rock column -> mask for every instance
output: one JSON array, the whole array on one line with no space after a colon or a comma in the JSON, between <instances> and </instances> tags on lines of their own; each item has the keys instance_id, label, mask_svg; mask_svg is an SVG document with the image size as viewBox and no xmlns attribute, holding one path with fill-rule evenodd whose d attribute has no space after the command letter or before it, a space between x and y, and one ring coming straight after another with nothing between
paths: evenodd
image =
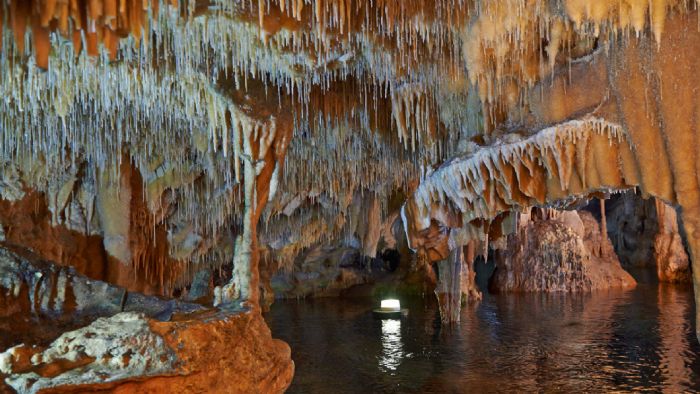
<instances>
[{"instance_id":1,"label":"rock column","mask_svg":"<svg viewBox=\"0 0 700 394\"><path fill-rule=\"evenodd\" d=\"M473 268L473 264L475 257L475 242L473 241L464 246L455 248L450 253L447 259L438 262L439 278L435 292L438 300L442 322L447 324L452 323L459 322L460 316L461 306L467 302L481 299L481 294L477 288L475 282L475 273Z\"/></svg>"}]
</instances>

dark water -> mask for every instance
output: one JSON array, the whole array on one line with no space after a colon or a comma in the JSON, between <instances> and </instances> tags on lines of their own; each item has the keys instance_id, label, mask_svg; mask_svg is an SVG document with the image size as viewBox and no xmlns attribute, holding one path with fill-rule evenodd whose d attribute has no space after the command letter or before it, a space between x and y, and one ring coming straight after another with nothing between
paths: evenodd
<instances>
[{"instance_id":1,"label":"dark water","mask_svg":"<svg viewBox=\"0 0 700 394\"><path fill-rule=\"evenodd\" d=\"M692 288L645 284L632 291L605 291L584 295L486 295L483 301L462 311L462 322L453 328L441 328L436 305L430 300L413 300L402 303L410 308L410 315L402 320L374 320L371 314L372 299L335 299L277 302L266 316L274 336L290 343L297 371L289 393L372 393L381 392L442 393L536 391L557 392L643 391L700 392L700 348L694 334Z\"/></svg>"}]
</instances>

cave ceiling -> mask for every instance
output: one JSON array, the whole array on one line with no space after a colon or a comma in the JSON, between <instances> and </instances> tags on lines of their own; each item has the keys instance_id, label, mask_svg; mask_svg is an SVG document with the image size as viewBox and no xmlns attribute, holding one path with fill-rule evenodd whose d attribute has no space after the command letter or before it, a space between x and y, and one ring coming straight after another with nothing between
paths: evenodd
<instances>
[{"instance_id":1,"label":"cave ceiling","mask_svg":"<svg viewBox=\"0 0 700 394\"><path fill-rule=\"evenodd\" d=\"M619 72L634 66L632 47L651 53L676 53L667 20L697 18L695 1L655 0L586 1L582 0L373 0L160 1L156 0L1 0L0 9L0 198L19 201L31 188L45 194L53 223L104 236L107 252L124 260L132 260L134 251L114 241L134 224L109 217L103 206L123 205L123 212L136 211L121 192L139 183L143 227L164 227L173 260L217 264L230 254L231 234L239 231L245 197L244 176L246 163L267 183L263 194L257 189L264 242L293 243L297 248L344 237L356 227L351 206L378 198L380 217L386 218L408 199L406 222L413 241L438 218L443 226L461 227L477 218L491 220L509 209L634 186L675 203L680 201L672 185L659 180L634 161L639 149L652 149L654 142L640 145L630 127L644 121L628 116L639 88L664 67L640 54L638 73ZM598 151L568 149L567 141L615 144L616 172L593 167L604 155ZM451 173L450 167L460 173L447 188L434 177ZM449 213L426 212L438 201ZM541 131L557 135L544 143ZM125 180L124 172L139 172ZM553 185L538 189L537 182Z\"/></svg>"}]
</instances>

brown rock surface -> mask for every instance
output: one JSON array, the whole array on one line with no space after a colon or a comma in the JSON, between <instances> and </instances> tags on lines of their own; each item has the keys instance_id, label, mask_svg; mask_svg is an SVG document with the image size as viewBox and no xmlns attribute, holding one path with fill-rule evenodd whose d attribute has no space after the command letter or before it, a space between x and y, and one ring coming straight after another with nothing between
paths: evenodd
<instances>
[{"instance_id":1,"label":"brown rock surface","mask_svg":"<svg viewBox=\"0 0 700 394\"><path fill-rule=\"evenodd\" d=\"M291 381L294 369L289 347L283 342L272 339L270 331L259 312L246 309L206 309L198 305L168 301L135 293L126 293L122 289L81 276L74 269L57 266L0 247L0 317L5 318L0 323L1 345L12 347L0 354L0 379L20 392L91 392L95 391L130 392L160 392L164 390L182 392L283 392ZM102 316L85 327L75 328ZM38 322L42 325L41 330L31 326ZM14 330L29 330L33 332L12 333Z\"/></svg>"},{"instance_id":2,"label":"brown rock surface","mask_svg":"<svg viewBox=\"0 0 700 394\"><path fill-rule=\"evenodd\" d=\"M506 249L495 252L496 270L490 284L491 291L506 291L518 292L541 291L547 292L558 291L570 292L612 288L632 288L637 284L632 277L622 269L607 237L601 237L599 224L589 212L582 211L577 213L583 226L577 229L556 218L536 218L522 222L517 232L509 236ZM569 213L563 217L574 216ZM576 232L583 230L583 234Z\"/></svg>"},{"instance_id":3,"label":"brown rock surface","mask_svg":"<svg viewBox=\"0 0 700 394\"><path fill-rule=\"evenodd\" d=\"M95 359L88 356L84 363L68 362L76 357L68 353L60 353L63 348L59 345L52 354L53 360L49 361L44 354L36 363L32 357L36 354L41 354L42 348L32 349L29 353L13 349L7 351L12 361L4 365L11 384L27 384L24 390L34 393L40 382L43 393L86 393L90 392L139 393L177 392L182 393L280 393L285 391L292 379L294 368L289 347L284 342L272 339L269 329L260 314L250 311L225 312L216 310L210 310L196 315L178 319L172 322L144 321L146 333L141 333L131 342L117 342L109 332L110 327L116 330L120 329L119 324L108 324L103 332L94 327L87 339L81 339L79 331L69 332L63 335L76 337L74 345L80 346L81 340L97 342L105 339L112 355L118 348L128 354L129 346L136 345L135 339L141 341L151 337L148 342L139 343L145 356L151 352L164 352L168 359L142 360L143 365L150 366L151 370L137 369L131 373L128 368L134 368L136 354L124 360L124 364L110 364L109 360L101 359L93 366ZM138 322L138 317L129 316L120 318ZM87 365L88 369L80 369Z\"/></svg>"},{"instance_id":4,"label":"brown rock surface","mask_svg":"<svg viewBox=\"0 0 700 394\"><path fill-rule=\"evenodd\" d=\"M680 233L678 228L676 212L674 208L669 206L662 201L657 199L656 201L656 209L658 220L658 231L654 239L654 256L656 263L657 275L659 280L663 282L676 283L683 283L691 281L690 263L684 247Z\"/></svg>"},{"instance_id":5,"label":"brown rock surface","mask_svg":"<svg viewBox=\"0 0 700 394\"><path fill-rule=\"evenodd\" d=\"M646 200L631 192L622 194L609 205L608 212L609 234L622 264L627 268L644 269L652 270L660 282L690 282L691 278L689 258L685 248L683 236L680 231L678 217L676 209L659 199L651 198Z\"/></svg>"}]
</instances>

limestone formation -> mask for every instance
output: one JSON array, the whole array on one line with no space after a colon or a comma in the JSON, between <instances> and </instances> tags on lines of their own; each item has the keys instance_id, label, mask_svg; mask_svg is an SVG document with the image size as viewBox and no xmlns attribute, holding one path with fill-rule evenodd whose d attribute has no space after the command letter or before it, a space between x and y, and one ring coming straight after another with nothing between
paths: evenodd
<instances>
[{"instance_id":1,"label":"limestone formation","mask_svg":"<svg viewBox=\"0 0 700 394\"><path fill-rule=\"evenodd\" d=\"M690 282L690 269L689 260L684 247L678 228L676 210L672 207L670 207L660 200L656 200L656 210L658 221L658 231L654 240L654 256L656 261L657 271L657 275L660 281L665 282Z\"/></svg>"},{"instance_id":2,"label":"limestone formation","mask_svg":"<svg viewBox=\"0 0 700 394\"><path fill-rule=\"evenodd\" d=\"M0 372L5 384L19 392L61 392L67 388L79 391L104 390L125 391L158 391L167 386L185 392L212 390L223 392L282 392L292 380L293 368L288 345L273 340L260 314L249 310L223 311L206 309L199 305L165 300L136 293L130 293L103 282L94 281L77 274L74 269L59 267L0 247L0 314L21 321L24 315L32 316L32 321L69 330L56 338L47 346L34 343L14 343L0 354ZM38 340L28 332L21 337L28 341ZM236 379L236 387L231 387L226 379ZM2 344L13 339L3 337ZM89 324L82 322L99 317ZM30 326L22 329L30 332ZM209 371L212 377L201 371Z\"/></svg>"},{"instance_id":3,"label":"limestone formation","mask_svg":"<svg viewBox=\"0 0 700 394\"><path fill-rule=\"evenodd\" d=\"M490 284L492 290L502 292L529 292L536 291L553 292L562 291L566 292L613 288L633 288L637 282L621 267L606 233L602 234L598 221L587 211L564 211L538 218L528 215L520 217L519 226L515 234L509 235L506 248L496 251L496 270Z\"/></svg>"},{"instance_id":4,"label":"limestone formation","mask_svg":"<svg viewBox=\"0 0 700 394\"><path fill-rule=\"evenodd\" d=\"M168 320L174 312L192 312L203 309L200 305L182 302L175 300L165 301L157 297L133 293L104 282L92 280L80 274L72 267L62 267L39 259L35 256L24 251L7 249L4 244L0 244L0 306L0 316L10 316L28 314L38 318L44 317L52 319L67 320L74 319L79 320L85 317L108 316L124 311L132 312L137 311L152 317Z\"/></svg>"},{"instance_id":5,"label":"limestone formation","mask_svg":"<svg viewBox=\"0 0 700 394\"><path fill-rule=\"evenodd\" d=\"M661 280L682 281L692 271L696 301L700 305L700 269L688 270L682 239L684 233L691 263L700 254L700 181L697 176L699 100L695 71L700 65L698 1L639 0L258 0L6 0L0 4L0 238L13 250L27 249L56 264L49 268L24 265L22 271L42 274L34 278L3 266L5 295L28 300L28 311L62 312L59 294L41 288L60 289L79 278L107 284L104 291L198 300L207 315L189 316L186 323L146 321L179 358L190 357L176 374L87 389L160 390L173 381L191 390L226 390L231 376L246 376L240 391L282 391L294 369L284 346L271 340L261 316L261 297L269 303L275 291L289 296L338 293L342 287L374 281L372 261L388 250L396 250L401 259L398 278L425 285L434 282L433 265L438 264L438 295L445 316L458 317L463 295L478 299L473 283L473 260L505 245L524 249L510 250L502 265L525 276L504 286L509 289L593 289L604 277L630 283L614 262L607 239L606 208L600 226L586 214L560 213L557 220L532 221L530 208L571 210L626 190L657 199L658 230L640 255L653 249ZM213 366L255 359L267 367L259 369L245 363L220 371ZM551 263L566 263L567 280L553 279ZM359 269L341 266L347 261L362 262ZM672 217L678 208L680 229Z\"/></svg>"},{"instance_id":6,"label":"limestone formation","mask_svg":"<svg viewBox=\"0 0 700 394\"><path fill-rule=\"evenodd\" d=\"M632 192L621 194L612 200L607 209L608 231L616 253L619 257L623 267L642 273L650 274L661 282L691 282L690 264L686 248L687 241L681 230L682 226L675 208L658 199L644 199Z\"/></svg>"},{"instance_id":7,"label":"limestone formation","mask_svg":"<svg viewBox=\"0 0 700 394\"><path fill-rule=\"evenodd\" d=\"M207 322L197 317L181 319L177 322L155 322L135 313L121 313L108 318L101 318L86 327L64 333L45 349L23 345L13 347L0 354L0 374L6 375L5 383L19 392L64 392L68 390L82 391L151 392L163 391L164 387L186 393L208 391L241 393L258 392L281 393L290 384L294 369L288 345L271 338L270 332L259 314L249 312L215 315L210 316L215 322Z\"/></svg>"},{"instance_id":8,"label":"limestone formation","mask_svg":"<svg viewBox=\"0 0 700 394\"><path fill-rule=\"evenodd\" d=\"M439 303L441 318L444 323L452 323L460 321L460 316L461 306L466 303L480 300L482 296L476 285L475 280L474 259L475 261L475 242L471 242L465 246L454 249L448 258L438 263L438 270L439 274L435 291Z\"/></svg>"},{"instance_id":9,"label":"limestone formation","mask_svg":"<svg viewBox=\"0 0 700 394\"><path fill-rule=\"evenodd\" d=\"M406 223L412 245L421 246L420 232L429 229L432 220L457 230L448 237L460 244L480 233L485 233L476 219L494 220L500 213L529 206L564 203L572 196L583 198L594 193L638 187L644 195L651 195L680 206L691 255L696 254L697 202L698 189L692 158L694 154L693 123L694 104L692 83L683 83L696 61L697 35L692 25L697 18L691 14L674 17L674 23L666 25L656 44L650 39L612 41L607 51L597 53L548 82L551 88L535 87L530 107L534 116L533 124L555 124L520 142L493 145L477 150L472 157L452 160L433 173L418 189L405 208ZM588 112L601 117L560 123L569 117ZM644 90L654 91L654 107L645 106ZM566 96L540 95L543 89L557 91L566 87ZM570 143L560 147L557 142L582 137L588 143ZM687 98L681 100L683 105L670 104L667 94ZM647 79L650 70L656 70L659 80ZM673 47L684 47L682 52L673 51ZM587 78L574 77L585 71ZM545 108L558 108L562 112L554 112ZM605 142L595 142L602 135ZM466 234L462 224L468 224ZM526 166L534 157L535 163ZM700 290L696 290L696 297L700 297ZM565 100L567 107L559 106ZM665 122L657 122L662 116Z\"/></svg>"},{"instance_id":10,"label":"limestone formation","mask_svg":"<svg viewBox=\"0 0 700 394\"><path fill-rule=\"evenodd\" d=\"M77 386L94 383L108 383L135 377L159 375L172 370L175 359L173 352L164 343L162 338L153 333L142 315L131 313L120 313L108 318L99 318L86 327L63 334L45 350L27 349L21 344L0 354L0 359L4 360L1 372L8 375L6 383L19 392L33 393L59 386L73 385ZM66 364L72 366L61 368Z\"/></svg>"},{"instance_id":11,"label":"limestone formation","mask_svg":"<svg viewBox=\"0 0 700 394\"><path fill-rule=\"evenodd\" d=\"M371 282L371 273L370 262L364 259L356 249L348 248L334 248L327 250L320 248L313 248L300 256L303 260L289 272L280 271L271 278L271 288L276 296L282 298L303 298L309 296L328 296L337 295L342 291L354 286Z\"/></svg>"}]
</instances>

